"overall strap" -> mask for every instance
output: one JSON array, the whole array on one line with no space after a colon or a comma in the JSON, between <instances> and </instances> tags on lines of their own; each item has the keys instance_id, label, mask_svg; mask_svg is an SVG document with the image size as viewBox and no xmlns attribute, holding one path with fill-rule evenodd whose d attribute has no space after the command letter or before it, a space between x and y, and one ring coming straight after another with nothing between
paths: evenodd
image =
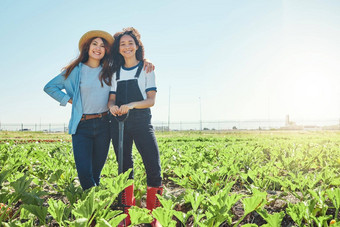
<instances>
[{"instance_id":1,"label":"overall strap","mask_svg":"<svg viewBox=\"0 0 340 227\"><path fill-rule=\"evenodd\" d=\"M143 66L142 62L140 62L136 73L135 78L139 78L139 76L143 68Z\"/></svg>"},{"instance_id":2,"label":"overall strap","mask_svg":"<svg viewBox=\"0 0 340 227\"><path fill-rule=\"evenodd\" d=\"M138 78L139 78L139 76L142 70L143 66L142 62L140 62L135 76L133 77ZM120 71L121 67L117 70L116 75L116 80L117 82L120 78Z\"/></svg>"}]
</instances>

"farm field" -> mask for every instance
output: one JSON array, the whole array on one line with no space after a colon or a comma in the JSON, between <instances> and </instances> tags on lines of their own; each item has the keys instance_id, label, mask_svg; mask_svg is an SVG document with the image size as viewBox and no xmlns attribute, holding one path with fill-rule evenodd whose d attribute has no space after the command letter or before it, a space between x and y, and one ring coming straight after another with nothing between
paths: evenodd
<instances>
[{"instance_id":1,"label":"farm field","mask_svg":"<svg viewBox=\"0 0 340 227\"><path fill-rule=\"evenodd\" d=\"M156 132L160 150L164 189L164 193L161 199L162 206L151 213L165 226L198 226L202 227L229 226L244 226L248 227L263 226L321 226L340 226L340 131L267 131L191 132ZM108 158L102 173L101 185L85 192L81 188L78 181L72 151L71 137L66 134L52 134L37 132L12 132L0 131L0 223L4 226L116 226L125 216L117 207L117 196L127 185L135 184L136 207L131 208L131 218L134 226L147 226L152 217L145 208L146 186L146 178L140 155L134 147L135 171L135 181L127 180L128 173L117 176L117 163L111 146Z\"/></svg>"}]
</instances>

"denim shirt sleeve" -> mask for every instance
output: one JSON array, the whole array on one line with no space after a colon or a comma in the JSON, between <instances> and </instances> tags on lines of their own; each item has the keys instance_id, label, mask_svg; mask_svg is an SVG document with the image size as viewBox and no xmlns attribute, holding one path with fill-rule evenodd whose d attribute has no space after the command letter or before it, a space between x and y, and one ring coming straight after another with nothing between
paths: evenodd
<instances>
[{"instance_id":1,"label":"denim shirt sleeve","mask_svg":"<svg viewBox=\"0 0 340 227\"><path fill-rule=\"evenodd\" d=\"M44 88L44 91L53 98L60 103L61 106L66 106L67 103L71 97L66 93L63 91L61 90L65 89L65 83L66 81L64 76L63 76L65 72L63 72L57 76L47 83Z\"/></svg>"}]
</instances>

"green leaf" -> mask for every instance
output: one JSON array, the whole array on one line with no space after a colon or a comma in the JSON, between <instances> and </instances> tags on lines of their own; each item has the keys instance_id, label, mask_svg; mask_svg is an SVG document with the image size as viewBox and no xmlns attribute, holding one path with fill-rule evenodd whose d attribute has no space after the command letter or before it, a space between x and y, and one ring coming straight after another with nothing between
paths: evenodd
<instances>
[{"instance_id":1,"label":"green leaf","mask_svg":"<svg viewBox=\"0 0 340 227\"><path fill-rule=\"evenodd\" d=\"M63 203L63 202L59 200L57 201L53 199L49 199L48 202L49 206L48 208L48 212L50 213L60 226L62 226L64 225L63 220L67 219L64 217L66 216L64 212L65 212L65 207L66 209L67 205Z\"/></svg>"},{"instance_id":2,"label":"green leaf","mask_svg":"<svg viewBox=\"0 0 340 227\"><path fill-rule=\"evenodd\" d=\"M44 191L39 191L39 189L35 190L31 191L33 192L23 192L20 197L23 203L28 204L36 205L38 206L42 206L44 200L39 197L43 196L48 195L48 193Z\"/></svg>"},{"instance_id":3,"label":"green leaf","mask_svg":"<svg viewBox=\"0 0 340 227\"><path fill-rule=\"evenodd\" d=\"M76 204L75 205L73 211L72 209L72 213L77 217L75 218L86 218L89 220L93 214L95 210L94 198L95 192L95 187L91 188L87 195L85 199L81 201L81 200Z\"/></svg>"},{"instance_id":4,"label":"green leaf","mask_svg":"<svg viewBox=\"0 0 340 227\"><path fill-rule=\"evenodd\" d=\"M281 226L281 223L285 215L284 211L279 212L281 213L276 213L270 214L264 209L257 211L261 216L267 223L268 226Z\"/></svg>"},{"instance_id":5,"label":"green leaf","mask_svg":"<svg viewBox=\"0 0 340 227\"><path fill-rule=\"evenodd\" d=\"M131 219L131 224L135 225L145 223L151 223L153 219L151 215L149 210L144 208L140 208L136 206L132 206L129 210L129 212Z\"/></svg>"},{"instance_id":6,"label":"green leaf","mask_svg":"<svg viewBox=\"0 0 340 227\"><path fill-rule=\"evenodd\" d=\"M244 215L246 215L250 213L258 208L263 205L265 205L266 197L266 193L256 193L258 194L254 194L252 197L243 199L242 202L244 205Z\"/></svg>"},{"instance_id":7,"label":"green leaf","mask_svg":"<svg viewBox=\"0 0 340 227\"><path fill-rule=\"evenodd\" d=\"M100 220L96 220L96 226L101 227L112 227L112 226L109 222L102 218L98 219Z\"/></svg>"},{"instance_id":8,"label":"green leaf","mask_svg":"<svg viewBox=\"0 0 340 227\"><path fill-rule=\"evenodd\" d=\"M110 220L115 217L122 213L122 211L120 210L112 210L109 208L107 208L103 210L99 208L99 210L96 216L96 217L105 219L106 220Z\"/></svg>"},{"instance_id":9,"label":"green leaf","mask_svg":"<svg viewBox=\"0 0 340 227\"><path fill-rule=\"evenodd\" d=\"M155 208L152 212L153 217L157 219L163 227L164 226L171 227L175 227L176 225L176 223L173 219L172 221L173 212L172 212L161 207Z\"/></svg>"},{"instance_id":10,"label":"green leaf","mask_svg":"<svg viewBox=\"0 0 340 227\"><path fill-rule=\"evenodd\" d=\"M127 217L127 216L126 214L122 214L110 220L109 223L110 225L116 227L114 226L118 226L119 223Z\"/></svg>"},{"instance_id":11,"label":"green leaf","mask_svg":"<svg viewBox=\"0 0 340 227\"><path fill-rule=\"evenodd\" d=\"M0 189L1 187L3 182L6 180L8 176L11 172L11 170L8 170L2 169L0 173Z\"/></svg>"},{"instance_id":12,"label":"green leaf","mask_svg":"<svg viewBox=\"0 0 340 227\"><path fill-rule=\"evenodd\" d=\"M15 220L7 223L0 223L1 224L5 227L33 227L33 220L28 220L27 222L21 223L21 221Z\"/></svg>"},{"instance_id":13,"label":"green leaf","mask_svg":"<svg viewBox=\"0 0 340 227\"><path fill-rule=\"evenodd\" d=\"M322 216L316 217L312 216L311 218L314 220L317 225L317 227L320 227L327 226L327 220L330 220L332 217L332 215L328 215L326 216ZM333 227L333 225L331 226Z\"/></svg>"},{"instance_id":14,"label":"green leaf","mask_svg":"<svg viewBox=\"0 0 340 227\"><path fill-rule=\"evenodd\" d=\"M192 216L194 217L194 224L196 224L203 227L206 226L203 222L202 224L202 219L206 217L206 215L205 215L203 210L200 209L195 212L192 212Z\"/></svg>"},{"instance_id":15,"label":"green leaf","mask_svg":"<svg viewBox=\"0 0 340 227\"><path fill-rule=\"evenodd\" d=\"M188 219L191 215L191 214L190 210L188 213L186 213L179 211L173 211L173 213L182 224L184 225L186 224Z\"/></svg>"},{"instance_id":16,"label":"green leaf","mask_svg":"<svg viewBox=\"0 0 340 227\"><path fill-rule=\"evenodd\" d=\"M63 170L59 169L53 172L53 173L48 180L49 183L53 183L58 181L63 173L65 171Z\"/></svg>"},{"instance_id":17,"label":"green leaf","mask_svg":"<svg viewBox=\"0 0 340 227\"><path fill-rule=\"evenodd\" d=\"M161 203L163 208L169 210L173 210L174 206L175 208L176 203L175 203L171 200L170 199L168 200L163 197L164 196L156 195L158 199L159 199Z\"/></svg>"},{"instance_id":18,"label":"green leaf","mask_svg":"<svg viewBox=\"0 0 340 227\"><path fill-rule=\"evenodd\" d=\"M73 183L71 183L65 187L64 192L64 193L69 201L72 207L73 205L77 200L78 199L80 198L82 193L83 193L82 189L79 187L75 187Z\"/></svg>"},{"instance_id":19,"label":"green leaf","mask_svg":"<svg viewBox=\"0 0 340 227\"><path fill-rule=\"evenodd\" d=\"M129 169L129 170L117 176L112 179L112 183L109 185L107 185L112 194L117 194L117 195L127 187L133 184L133 181L128 179L129 175L132 170L133 169Z\"/></svg>"},{"instance_id":20,"label":"green leaf","mask_svg":"<svg viewBox=\"0 0 340 227\"><path fill-rule=\"evenodd\" d=\"M340 188L334 188L326 190L326 192L328 196L332 202L334 206L336 209L340 209Z\"/></svg>"},{"instance_id":21,"label":"green leaf","mask_svg":"<svg viewBox=\"0 0 340 227\"><path fill-rule=\"evenodd\" d=\"M295 204L288 204L288 207L286 209L287 214L291 217L296 224L298 224L298 226L301 226L302 221L304 217L306 210L305 204L301 203Z\"/></svg>"},{"instance_id":22,"label":"green leaf","mask_svg":"<svg viewBox=\"0 0 340 227\"><path fill-rule=\"evenodd\" d=\"M257 209L265 205L267 192L261 192L255 188L253 188L253 195L252 197L243 199L242 202L244 206L244 214L238 221L234 226L234 227L238 226L241 222L248 214Z\"/></svg>"},{"instance_id":23,"label":"green leaf","mask_svg":"<svg viewBox=\"0 0 340 227\"><path fill-rule=\"evenodd\" d=\"M217 225L221 224L225 221L227 220L228 224L231 225L233 215L230 211L232 207L239 199L243 197L243 195L237 194L236 193L229 195L229 189L228 189L221 191L216 195L209 198L209 203L208 208L206 212L207 220L205 223L209 225L213 225L211 224Z\"/></svg>"},{"instance_id":24,"label":"green leaf","mask_svg":"<svg viewBox=\"0 0 340 227\"><path fill-rule=\"evenodd\" d=\"M189 201L191 204L194 211L195 212L196 212L202 202L203 201L205 200L205 196L200 194L199 193L192 190L192 191L185 195L185 201Z\"/></svg>"},{"instance_id":25,"label":"green leaf","mask_svg":"<svg viewBox=\"0 0 340 227\"><path fill-rule=\"evenodd\" d=\"M47 207L32 205L25 204L21 207L27 210L31 213L35 215L39 220L40 224L44 225L46 221L47 211Z\"/></svg>"},{"instance_id":26,"label":"green leaf","mask_svg":"<svg viewBox=\"0 0 340 227\"><path fill-rule=\"evenodd\" d=\"M11 186L15 189L15 193L20 195L24 193L28 189L33 178L28 178L28 180L26 175L25 175L23 176L14 182L10 183Z\"/></svg>"},{"instance_id":27,"label":"green leaf","mask_svg":"<svg viewBox=\"0 0 340 227\"><path fill-rule=\"evenodd\" d=\"M336 210L335 213L334 217L337 221L338 220L337 216L335 215L339 213L340 205L340 188L336 188L334 189L328 189L326 192L326 193L332 202Z\"/></svg>"},{"instance_id":28,"label":"green leaf","mask_svg":"<svg viewBox=\"0 0 340 227\"><path fill-rule=\"evenodd\" d=\"M80 218L73 221L74 222L66 221L69 225L67 226L72 227L87 227L88 225L88 223L89 219L85 218Z\"/></svg>"}]
</instances>

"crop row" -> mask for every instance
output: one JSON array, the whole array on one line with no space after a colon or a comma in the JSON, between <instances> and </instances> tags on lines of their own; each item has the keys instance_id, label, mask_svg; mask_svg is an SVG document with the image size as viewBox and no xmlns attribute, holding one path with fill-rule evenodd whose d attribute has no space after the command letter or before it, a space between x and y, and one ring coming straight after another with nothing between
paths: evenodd
<instances>
[{"instance_id":1,"label":"crop row","mask_svg":"<svg viewBox=\"0 0 340 227\"><path fill-rule=\"evenodd\" d=\"M339 226L340 192L340 138L338 133L329 132L289 133L274 132L270 133L232 133L204 135L200 133L173 134L159 134L158 139L161 155L165 193L161 200L162 206L149 214L145 208L146 178L140 155L134 148L135 170L135 181L127 180L128 173L117 176L117 164L114 153L111 149L102 174L101 185L85 192L82 191L77 178L70 142L40 143L27 141L23 144L9 141L0 145L0 199L2 206L0 213L0 222L6 226L94 226L115 226L126 216L116 207L118 194L128 185L135 184L136 207L131 208L131 218L134 225L151 222L152 216L157 218L164 226L327 226Z\"/></svg>"}]
</instances>

